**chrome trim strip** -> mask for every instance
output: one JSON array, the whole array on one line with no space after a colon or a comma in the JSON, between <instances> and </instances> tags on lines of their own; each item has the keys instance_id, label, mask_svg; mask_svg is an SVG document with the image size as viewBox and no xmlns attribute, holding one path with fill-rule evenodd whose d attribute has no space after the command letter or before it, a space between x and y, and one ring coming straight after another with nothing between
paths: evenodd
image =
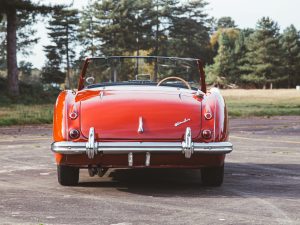
<instances>
[{"instance_id":1,"label":"chrome trim strip","mask_svg":"<svg viewBox=\"0 0 300 225\"><path fill-rule=\"evenodd\" d=\"M141 117L139 117L139 124L138 129L138 133L143 133L144 132L143 125L143 118Z\"/></svg>"},{"instance_id":2,"label":"chrome trim strip","mask_svg":"<svg viewBox=\"0 0 300 225\"><path fill-rule=\"evenodd\" d=\"M131 152L134 153L142 153L146 152L155 153L178 153L183 152L183 144L180 142L95 142L94 148L94 153L98 152L102 152L104 154L126 154ZM205 143L193 142L193 153L210 154L225 154L230 153L233 149L233 145L229 142L219 142ZM87 152L87 142L76 142L67 141L63 142L54 142L51 146L51 150L56 153L67 154L83 154Z\"/></svg>"}]
</instances>

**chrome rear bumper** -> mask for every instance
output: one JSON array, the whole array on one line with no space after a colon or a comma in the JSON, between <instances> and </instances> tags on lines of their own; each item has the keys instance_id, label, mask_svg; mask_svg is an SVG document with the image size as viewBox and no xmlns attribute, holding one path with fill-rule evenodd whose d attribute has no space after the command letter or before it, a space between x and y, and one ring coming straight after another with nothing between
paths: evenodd
<instances>
[{"instance_id":1,"label":"chrome rear bumper","mask_svg":"<svg viewBox=\"0 0 300 225\"><path fill-rule=\"evenodd\" d=\"M161 152L168 153L183 152L182 143L178 142L95 142L95 150L104 154L116 154L134 152L132 153L151 152ZM230 153L233 149L231 142L217 142L213 143L193 143L193 153L216 154L222 154ZM51 150L56 153L67 154L82 154L87 153L88 150L86 142L54 142L51 146Z\"/></svg>"},{"instance_id":2,"label":"chrome rear bumper","mask_svg":"<svg viewBox=\"0 0 300 225\"><path fill-rule=\"evenodd\" d=\"M230 153L233 149L233 145L229 142L218 142L204 143L192 142L191 137L191 132L190 127L186 129L185 137L183 142L95 142L94 134L94 130L92 127L90 130L88 142L73 142L69 141L57 142L52 143L51 150L56 153L67 154L87 154L90 159L94 158L95 155L99 153L106 154L129 154L129 158L133 153L146 153L150 155L150 153L183 153L186 158L190 158L193 153L210 154L225 154Z\"/></svg>"}]
</instances>

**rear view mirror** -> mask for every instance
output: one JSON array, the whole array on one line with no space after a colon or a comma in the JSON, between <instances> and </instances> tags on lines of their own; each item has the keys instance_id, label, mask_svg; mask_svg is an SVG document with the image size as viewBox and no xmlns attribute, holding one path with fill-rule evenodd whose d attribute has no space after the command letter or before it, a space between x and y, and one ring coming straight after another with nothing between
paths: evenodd
<instances>
[{"instance_id":1,"label":"rear view mirror","mask_svg":"<svg viewBox=\"0 0 300 225\"><path fill-rule=\"evenodd\" d=\"M87 84L90 84L88 85L94 84L95 80L96 79L92 76L88 76L90 77L86 77L85 80Z\"/></svg>"}]
</instances>

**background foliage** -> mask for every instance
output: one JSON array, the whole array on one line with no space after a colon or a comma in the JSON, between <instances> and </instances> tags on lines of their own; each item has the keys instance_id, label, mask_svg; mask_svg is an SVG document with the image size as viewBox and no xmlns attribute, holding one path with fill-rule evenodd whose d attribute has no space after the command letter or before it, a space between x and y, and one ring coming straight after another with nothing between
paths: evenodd
<instances>
[{"instance_id":1,"label":"background foliage","mask_svg":"<svg viewBox=\"0 0 300 225\"><path fill-rule=\"evenodd\" d=\"M293 88L300 83L300 34L293 24L281 30L275 20L267 17L259 19L255 29L240 29L231 17L213 18L207 12L208 3L204 0L185 1L177 0L91 0L87 6L80 10L73 9L71 5L47 5L31 0L0 0L0 125L36 123L52 123L52 106L59 92L65 88L76 88L78 75L81 67L82 59L87 56L122 55L148 55L190 57L200 58L204 62L208 85L224 88ZM292 115L299 115L300 111L299 93L292 90L261 91L257 90L242 91L236 90L223 90L223 94L226 98L231 116ZM31 47L38 42L37 33L33 25L41 19L47 28L50 44L43 47L47 59L41 70L34 68L32 62L22 61L17 62L17 52L26 55L31 54ZM16 37L16 43L7 44L12 37Z\"/></svg>"},{"instance_id":2,"label":"background foliage","mask_svg":"<svg viewBox=\"0 0 300 225\"><path fill-rule=\"evenodd\" d=\"M12 96L7 94L11 89L9 82L6 88L0 90L2 98L24 101L25 85L33 85L35 89L45 93L51 91L56 92L64 88L76 88L77 77L81 64L81 60L87 56L120 55L156 55L200 58L204 61L207 75L207 82L211 85L223 88L233 87L250 88L293 88L300 83L300 38L299 31L292 25L280 31L278 23L270 18L266 17L260 19L255 29L239 29L231 17L213 18L207 14L207 7L208 3L204 0L185 1L173 0L114 0L90 1L86 7L79 11L74 9L70 6L49 6L39 5L29 0L18 0L11 2L7 0L1 0L0 33L0 76L4 79L0 82L6 83L7 71L7 54L6 47L7 18L8 10L14 7L16 11L17 25L16 29L17 41L16 50L25 54L30 54L30 47L39 40L32 25L42 17L37 17L38 13L51 15L45 21L51 43L43 48L47 59L41 71L34 69L31 62L18 62L18 78L20 86L19 91ZM30 97L39 98L35 95Z\"/></svg>"}]
</instances>

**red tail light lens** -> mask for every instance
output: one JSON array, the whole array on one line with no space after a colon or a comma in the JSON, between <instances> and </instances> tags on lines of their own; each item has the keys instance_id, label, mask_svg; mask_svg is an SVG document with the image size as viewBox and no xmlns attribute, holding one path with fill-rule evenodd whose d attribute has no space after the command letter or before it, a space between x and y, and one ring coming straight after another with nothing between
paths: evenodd
<instances>
[{"instance_id":1,"label":"red tail light lens","mask_svg":"<svg viewBox=\"0 0 300 225\"><path fill-rule=\"evenodd\" d=\"M69 116L70 116L70 118L74 120L75 119L79 116L78 115L76 112L71 112Z\"/></svg>"},{"instance_id":2,"label":"red tail light lens","mask_svg":"<svg viewBox=\"0 0 300 225\"><path fill-rule=\"evenodd\" d=\"M212 119L212 113L208 112L207 111L204 115L204 117L208 120Z\"/></svg>"},{"instance_id":3,"label":"red tail light lens","mask_svg":"<svg viewBox=\"0 0 300 225\"><path fill-rule=\"evenodd\" d=\"M212 135L212 131L208 130L203 130L202 133L202 137L205 139L211 139Z\"/></svg>"},{"instance_id":4,"label":"red tail light lens","mask_svg":"<svg viewBox=\"0 0 300 225\"><path fill-rule=\"evenodd\" d=\"M75 139L79 138L80 136L80 132L76 129L71 129L69 132L69 134L70 138Z\"/></svg>"}]
</instances>

